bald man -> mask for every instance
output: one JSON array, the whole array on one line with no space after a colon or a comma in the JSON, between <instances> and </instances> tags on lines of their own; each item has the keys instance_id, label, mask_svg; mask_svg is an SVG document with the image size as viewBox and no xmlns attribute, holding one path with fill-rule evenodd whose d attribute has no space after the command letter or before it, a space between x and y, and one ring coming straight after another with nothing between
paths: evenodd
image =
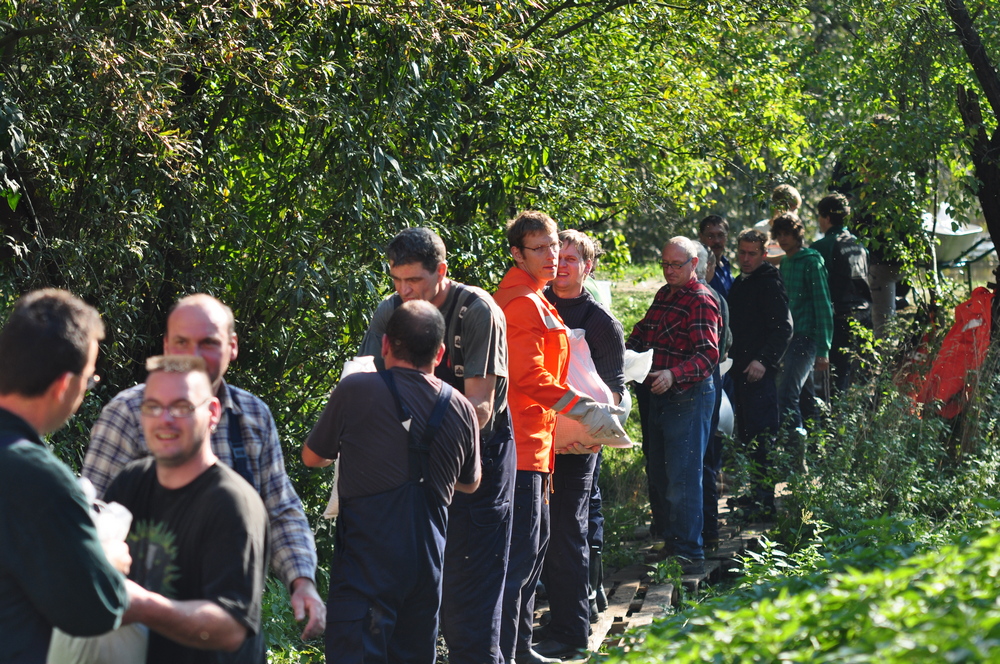
<instances>
[{"instance_id":1,"label":"bald man","mask_svg":"<svg viewBox=\"0 0 1000 664\"><path fill-rule=\"evenodd\" d=\"M235 470L258 490L266 506L270 524L271 566L288 587L295 620L307 619L302 635L303 640L317 636L324 631L326 613L325 604L317 593L314 578L317 561L313 536L299 499L287 475L275 422L267 405L256 396L226 383L224 376L231 361L238 357L238 344L233 313L229 307L208 294L193 294L176 302L168 317L164 346L164 355L194 355L202 358L207 366L213 394L221 403L223 413L211 438L212 450L218 459ZM91 439L81 474L90 479L101 496L127 462L150 455L142 430L140 414L144 384L122 391L106 405L91 432Z\"/></svg>"}]
</instances>

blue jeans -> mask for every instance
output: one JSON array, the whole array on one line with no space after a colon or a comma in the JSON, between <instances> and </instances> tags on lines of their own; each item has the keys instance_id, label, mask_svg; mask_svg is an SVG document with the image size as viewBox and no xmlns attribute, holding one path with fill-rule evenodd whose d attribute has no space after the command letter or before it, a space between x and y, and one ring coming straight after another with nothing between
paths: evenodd
<instances>
[{"instance_id":1,"label":"blue jeans","mask_svg":"<svg viewBox=\"0 0 1000 664\"><path fill-rule=\"evenodd\" d=\"M676 554L695 560L704 558L702 534L703 518L703 460L708 442L715 399L714 381L710 377L681 391L671 390L662 395L650 395L648 462L651 483L658 488L651 490L651 500L657 501L660 513L664 516L663 534L669 548Z\"/></svg>"},{"instance_id":2,"label":"blue jeans","mask_svg":"<svg viewBox=\"0 0 1000 664\"><path fill-rule=\"evenodd\" d=\"M804 384L811 374L816 358L816 345L814 341L807 337L795 335L792 339L783 358L781 371L778 378L778 401L782 424L786 429L793 430L803 427L802 413L800 407L800 397Z\"/></svg>"}]
</instances>

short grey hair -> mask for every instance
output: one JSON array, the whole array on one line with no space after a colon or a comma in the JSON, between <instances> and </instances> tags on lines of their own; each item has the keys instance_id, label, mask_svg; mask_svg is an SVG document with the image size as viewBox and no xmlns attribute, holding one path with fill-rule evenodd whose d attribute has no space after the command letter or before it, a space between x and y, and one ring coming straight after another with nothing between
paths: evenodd
<instances>
[{"instance_id":1,"label":"short grey hair","mask_svg":"<svg viewBox=\"0 0 1000 664\"><path fill-rule=\"evenodd\" d=\"M700 243L696 243L697 256L698 261L695 267L695 274L699 280L704 281L706 277L709 261L708 263L708 258L711 253L704 244Z\"/></svg>"},{"instance_id":2,"label":"short grey hair","mask_svg":"<svg viewBox=\"0 0 1000 664\"><path fill-rule=\"evenodd\" d=\"M688 258L693 258L698 257L698 249L696 245L700 244L688 238L683 236L675 236L669 240L664 247L665 251L667 246L673 245L682 249Z\"/></svg>"}]
</instances>

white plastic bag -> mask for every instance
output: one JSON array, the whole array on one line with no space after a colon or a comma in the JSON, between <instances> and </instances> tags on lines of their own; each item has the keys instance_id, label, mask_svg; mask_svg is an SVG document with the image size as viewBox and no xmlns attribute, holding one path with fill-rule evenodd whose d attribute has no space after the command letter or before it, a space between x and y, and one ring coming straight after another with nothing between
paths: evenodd
<instances>
[{"instance_id":1,"label":"white plastic bag","mask_svg":"<svg viewBox=\"0 0 1000 664\"><path fill-rule=\"evenodd\" d=\"M101 635L90 637L71 636L57 629L53 630L47 660L47 664L140 664L145 663L148 643L148 628L140 624L130 624ZM106 549L108 545L124 542L128 534L132 519L132 513L121 504L113 502L108 504L96 499L96 491L88 479L80 478L80 484L90 506L90 515L95 525L99 539Z\"/></svg>"},{"instance_id":2,"label":"white plastic bag","mask_svg":"<svg viewBox=\"0 0 1000 664\"><path fill-rule=\"evenodd\" d=\"M570 353L567 382L576 390L602 403L613 403L613 394L597 373L583 329L568 329ZM575 420L560 414L557 419L554 437L554 447L558 450L566 448L573 443L578 442L585 446L603 445L612 447L623 448L632 447L632 442L628 437L595 439L587 433L587 428Z\"/></svg>"},{"instance_id":3,"label":"white plastic bag","mask_svg":"<svg viewBox=\"0 0 1000 664\"><path fill-rule=\"evenodd\" d=\"M624 359L624 371L626 381L633 381L639 383L643 382L651 370L653 359L653 348L640 353L626 348Z\"/></svg>"},{"instance_id":4,"label":"white plastic bag","mask_svg":"<svg viewBox=\"0 0 1000 664\"><path fill-rule=\"evenodd\" d=\"M374 356L358 356L350 360L346 361L340 379L342 380L348 376L357 373L365 373L376 372L377 368L374 360ZM338 488L339 466L339 455L333 465L333 485L330 498L322 516L327 519L335 518L339 513L339 493Z\"/></svg>"}]
</instances>

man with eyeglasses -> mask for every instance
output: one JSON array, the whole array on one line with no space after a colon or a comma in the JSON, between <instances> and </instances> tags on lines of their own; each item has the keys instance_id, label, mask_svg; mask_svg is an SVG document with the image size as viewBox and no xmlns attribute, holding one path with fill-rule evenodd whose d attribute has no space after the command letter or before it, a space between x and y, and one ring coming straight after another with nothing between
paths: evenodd
<instances>
[{"instance_id":1,"label":"man with eyeglasses","mask_svg":"<svg viewBox=\"0 0 1000 664\"><path fill-rule=\"evenodd\" d=\"M719 360L720 308L706 285L698 281L695 270L698 264L696 244L688 238L674 236L664 247L661 262L666 283L656 294L647 314L635 326L625 346L640 353L653 348L653 366L644 383L650 389L648 422L647 467L654 527L661 529L651 534L664 540L665 554L676 556L685 574L700 574L704 569L702 465L710 435L710 427L715 400L715 387L711 376Z\"/></svg>"},{"instance_id":2,"label":"man with eyeglasses","mask_svg":"<svg viewBox=\"0 0 1000 664\"><path fill-rule=\"evenodd\" d=\"M553 436L557 412L579 420L596 439L625 435L615 415L619 410L613 405L600 403L574 390L567 382L569 351L567 330L556 309L544 296L544 287L556 277L560 247L557 224L543 212L528 210L507 223L507 238L515 265L503 278L494 297L505 313L509 355L509 402L517 456L512 533L503 601L503 621L501 625L501 654L508 663L515 659L520 664L536 664L556 661L540 655L531 648L534 596L549 538L548 496L554 457Z\"/></svg>"},{"instance_id":3,"label":"man with eyeglasses","mask_svg":"<svg viewBox=\"0 0 1000 664\"><path fill-rule=\"evenodd\" d=\"M319 635L324 630L326 609L315 588L316 551L313 536L301 504L287 475L275 422L267 405L254 395L229 384L223 379L230 363L239 353L233 313L229 307L207 294L194 294L180 299L168 315L164 346L165 355L196 355L206 362L214 396L220 400L223 414L211 436L213 453L225 464L233 468L257 489L265 503L270 519L272 567L289 589L294 617L298 620L308 619L302 633L303 640ZM127 463L150 454L141 424L140 411L144 386L140 384L122 391L107 404L91 431L90 445L84 460L82 474L92 482L100 496Z\"/></svg>"},{"instance_id":4,"label":"man with eyeglasses","mask_svg":"<svg viewBox=\"0 0 1000 664\"><path fill-rule=\"evenodd\" d=\"M448 536L445 552L441 606L441 629L448 647L450 664L502 664L499 648L501 604L510 541L515 465L515 454L507 402L507 345L504 314L489 294L479 288L454 281L447 276L446 248L440 237L428 228L407 228L396 235L385 250L395 293L378 304L358 355L372 355L379 370L385 368L380 348L390 317L405 301L428 300L445 317L445 354L434 370L434 375L458 390L475 406L480 432L482 476L479 488L473 494L457 493L449 506Z\"/></svg>"},{"instance_id":5,"label":"man with eyeglasses","mask_svg":"<svg viewBox=\"0 0 1000 664\"><path fill-rule=\"evenodd\" d=\"M244 664L265 664L265 641L261 628L261 599L266 578L268 520L262 499L244 479L214 456L210 435L222 416L221 401L213 396L206 361L192 356L160 356L147 360L148 375L140 407L143 431L151 456L131 462L117 476L105 494L106 500L123 504L134 515L128 540L135 556L130 577L136 585L127 617L150 628L147 664L176 664L229 661Z\"/></svg>"},{"instance_id":6,"label":"man with eyeglasses","mask_svg":"<svg viewBox=\"0 0 1000 664\"><path fill-rule=\"evenodd\" d=\"M0 553L0 660L17 664L44 664L48 652L53 626L73 636L95 636L119 627L129 600L122 572L128 571L131 560L123 542L108 561L89 513L89 505L72 471L48 450L41 437L61 428L80 405L88 387L97 381L94 372L99 340L104 338L104 325L95 310L67 292L51 289L32 292L18 300L0 336Z\"/></svg>"}]
</instances>

